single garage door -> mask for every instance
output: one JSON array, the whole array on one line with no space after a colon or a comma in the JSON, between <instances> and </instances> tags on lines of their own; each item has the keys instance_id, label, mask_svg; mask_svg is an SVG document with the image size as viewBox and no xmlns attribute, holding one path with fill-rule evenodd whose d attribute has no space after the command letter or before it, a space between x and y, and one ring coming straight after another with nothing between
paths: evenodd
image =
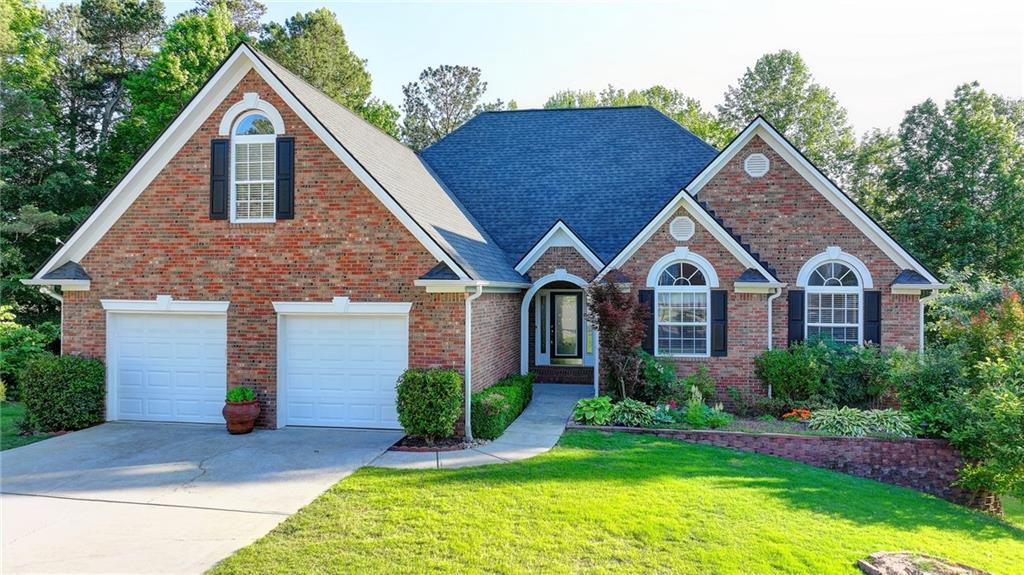
<instances>
[{"instance_id":1,"label":"single garage door","mask_svg":"<svg viewBox=\"0 0 1024 575\"><path fill-rule=\"evenodd\" d=\"M283 386L286 425L400 429L397 418L395 386L398 378L408 365L408 317L403 315L370 316L342 315L282 315L279 357Z\"/></svg>"},{"instance_id":2,"label":"single garage door","mask_svg":"<svg viewBox=\"0 0 1024 575\"><path fill-rule=\"evenodd\" d=\"M202 314L110 313L108 323L108 365L111 375L111 403L116 415L113 419L176 422L221 423L226 385L226 316L222 314L208 315Z\"/></svg>"}]
</instances>

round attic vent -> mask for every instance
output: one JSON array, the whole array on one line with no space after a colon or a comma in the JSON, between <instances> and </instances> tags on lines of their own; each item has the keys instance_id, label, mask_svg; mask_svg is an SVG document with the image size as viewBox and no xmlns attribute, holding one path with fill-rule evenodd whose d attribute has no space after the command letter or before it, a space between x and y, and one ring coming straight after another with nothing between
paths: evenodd
<instances>
[{"instance_id":1,"label":"round attic vent","mask_svg":"<svg viewBox=\"0 0 1024 575\"><path fill-rule=\"evenodd\" d=\"M752 177L757 178L764 176L769 171L769 160L764 154L758 153L748 155L744 162L744 168L747 174Z\"/></svg>"},{"instance_id":2,"label":"round attic vent","mask_svg":"<svg viewBox=\"0 0 1024 575\"><path fill-rule=\"evenodd\" d=\"M670 224L670 233L676 240L685 241L689 239L694 235L695 227L693 220L685 216L681 216L672 220Z\"/></svg>"}]
</instances>

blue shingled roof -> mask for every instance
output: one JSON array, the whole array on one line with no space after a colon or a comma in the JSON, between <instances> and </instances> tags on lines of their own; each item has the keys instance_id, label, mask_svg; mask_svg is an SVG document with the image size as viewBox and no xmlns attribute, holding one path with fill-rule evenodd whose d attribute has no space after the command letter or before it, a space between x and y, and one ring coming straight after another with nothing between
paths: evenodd
<instances>
[{"instance_id":1,"label":"blue shingled roof","mask_svg":"<svg viewBox=\"0 0 1024 575\"><path fill-rule=\"evenodd\" d=\"M673 197L717 155L718 151L666 116L651 107L608 108L490 112L479 114L453 133L421 152L423 159L514 263L520 259L560 218L607 264Z\"/></svg>"}]
</instances>

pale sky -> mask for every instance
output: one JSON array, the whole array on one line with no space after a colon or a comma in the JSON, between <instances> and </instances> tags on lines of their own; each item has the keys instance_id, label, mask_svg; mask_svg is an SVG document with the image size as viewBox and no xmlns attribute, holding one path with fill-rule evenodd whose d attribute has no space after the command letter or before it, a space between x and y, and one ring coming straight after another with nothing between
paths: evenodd
<instances>
[{"instance_id":1,"label":"pale sky","mask_svg":"<svg viewBox=\"0 0 1024 575\"><path fill-rule=\"evenodd\" d=\"M517 100L521 108L542 106L548 96L561 89L599 89L610 83L625 89L642 88L658 83L684 91L710 108L722 101L722 92L764 53L785 48L801 52L817 80L835 92L859 135L872 127L895 127L909 107L930 97L944 102L959 83L976 80L987 90L1015 98L1024 97L1024 1L849 1L781 2L763 1L615 2L337 2L323 1L268 1L266 20L282 21L292 14L325 5L339 16L353 50L368 61L375 95L399 107L402 85L415 79L423 68L442 64L460 64L480 67L489 86L485 99ZM192 7L191 1L165 0L169 17Z\"/></svg>"}]
</instances>

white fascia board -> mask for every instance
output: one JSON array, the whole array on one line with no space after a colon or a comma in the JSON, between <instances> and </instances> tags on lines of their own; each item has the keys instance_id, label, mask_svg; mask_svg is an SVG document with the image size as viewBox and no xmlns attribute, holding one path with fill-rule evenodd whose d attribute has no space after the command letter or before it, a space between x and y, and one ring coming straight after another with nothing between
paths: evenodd
<instances>
[{"instance_id":1,"label":"white fascia board","mask_svg":"<svg viewBox=\"0 0 1024 575\"><path fill-rule=\"evenodd\" d=\"M574 248L595 270L599 270L603 267L603 263L600 259L562 220L558 220L549 230L518 263L514 269L524 275L536 261L551 247L562 244L556 243L567 237L570 247Z\"/></svg>"},{"instance_id":2,"label":"white fascia board","mask_svg":"<svg viewBox=\"0 0 1024 575\"><path fill-rule=\"evenodd\" d=\"M477 281L473 280L449 280L427 279L418 279L413 282L415 286L424 288L427 293L456 293L470 291L474 291L477 286L483 287L485 291L492 291L496 292L503 291L517 291L530 288L532 284L526 283Z\"/></svg>"},{"instance_id":3,"label":"white fascia board","mask_svg":"<svg viewBox=\"0 0 1024 575\"><path fill-rule=\"evenodd\" d=\"M469 279L464 269L447 254L340 144L333 136L260 60L245 44L237 48L193 99L84 223L46 263L32 279L38 279L56 267L68 261L81 261L156 177L222 102L249 70L255 69L265 81L360 180L377 197L435 258L444 262L462 278Z\"/></svg>"},{"instance_id":4,"label":"white fascia board","mask_svg":"<svg viewBox=\"0 0 1024 575\"><path fill-rule=\"evenodd\" d=\"M920 295L922 291L939 290L947 289L950 284L936 283L931 284L891 284L891 293L899 295Z\"/></svg>"},{"instance_id":5,"label":"white fascia board","mask_svg":"<svg viewBox=\"0 0 1024 575\"><path fill-rule=\"evenodd\" d=\"M170 295L159 295L153 300L125 300L101 299L102 308L108 312L147 313L189 313L222 314L227 312L230 302L226 301L208 301L174 300Z\"/></svg>"},{"instance_id":6,"label":"white fascia board","mask_svg":"<svg viewBox=\"0 0 1024 575\"><path fill-rule=\"evenodd\" d=\"M675 198L665 206L651 222L609 263L598 274L594 281L602 279L608 272L619 267L624 263L662 227L681 207L685 207L690 216L705 229L741 263L760 272L767 278L774 278L773 274L763 267L758 261L739 245L733 237L723 230L713 218L703 209L698 205L696 200L685 188L678 192Z\"/></svg>"},{"instance_id":7,"label":"white fascia board","mask_svg":"<svg viewBox=\"0 0 1024 575\"><path fill-rule=\"evenodd\" d=\"M20 280L23 285L36 286L59 286L65 291L89 291L91 284L90 280L74 279L43 279L28 278Z\"/></svg>"},{"instance_id":8,"label":"white fascia board","mask_svg":"<svg viewBox=\"0 0 1024 575\"><path fill-rule=\"evenodd\" d=\"M408 315L413 304L409 302L353 302L347 297L335 297L329 302L272 302L276 313L286 315L338 315L342 314L353 315Z\"/></svg>"},{"instance_id":9,"label":"white fascia board","mask_svg":"<svg viewBox=\"0 0 1024 575\"><path fill-rule=\"evenodd\" d=\"M913 269L934 284L941 284L935 277L837 187L819 170L815 167L763 118L758 117L690 183L687 187L687 191L694 196L742 149L752 140L755 135L760 137L795 170L894 262L904 269Z\"/></svg>"},{"instance_id":10,"label":"white fascia board","mask_svg":"<svg viewBox=\"0 0 1024 575\"><path fill-rule=\"evenodd\" d=\"M733 286L736 293L771 293L780 288L784 288L788 284L777 282L768 283L764 282L734 282Z\"/></svg>"}]
</instances>

